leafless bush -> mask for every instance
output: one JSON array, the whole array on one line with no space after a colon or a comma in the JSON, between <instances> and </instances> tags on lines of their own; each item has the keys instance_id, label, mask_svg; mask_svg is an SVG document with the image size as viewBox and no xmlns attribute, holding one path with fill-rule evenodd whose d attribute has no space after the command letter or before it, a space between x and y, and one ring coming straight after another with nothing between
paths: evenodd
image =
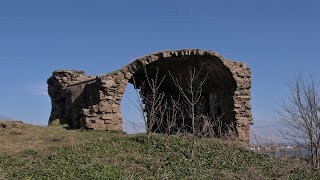
<instances>
[{"instance_id":1,"label":"leafless bush","mask_svg":"<svg viewBox=\"0 0 320 180\"><path fill-rule=\"evenodd\" d=\"M180 96L176 99L171 96L170 95L170 99L168 107L166 113L165 122L165 133L169 135L174 133L175 130L176 132L177 126L177 119L182 119L182 125L184 122L184 118L182 112L181 114L181 109Z\"/></svg>"},{"instance_id":2,"label":"leafless bush","mask_svg":"<svg viewBox=\"0 0 320 180\"><path fill-rule=\"evenodd\" d=\"M319 169L320 167L320 119L319 115L320 109L320 86L312 75L308 80L301 75L295 77L289 84L290 93L287 100L283 101L281 105L281 109L279 112L279 121L283 124L285 128L282 132L284 138L293 142L299 145L303 145L307 144L310 156L310 162L313 167Z\"/></svg>"},{"instance_id":3,"label":"leafless bush","mask_svg":"<svg viewBox=\"0 0 320 180\"><path fill-rule=\"evenodd\" d=\"M188 70L188 75L186 79L183 81L185 81L187 85L185 88L182 84L182 80L180 75L179 79L178 77L174 77L169 71L169 73L175 85L178 89L182 98L185 107L184 108L186 111L188 115L191 120L192 132L192 137L193 141L192 146L192 153L191 157L194 157L195 141L197 131L196 130L196 123L200 115L197 111L196 107L202 104L203 98L202 92L204 83L205 83L208 77L208 75L207 74L205 78L201 79L200 80L200 76L202 69L202 65L200 70L198 70L194 67L189 67Z\"/></svg>"},{"instance_id":4,"label":"leafless bush","mask_svg":"<svg viewBox=\"0 0 320 180\"><path fill-rule=\"evenodd\" d=\"M165 100L165 96L164 92L160 92L160 88L165 78L165 76L159 78L159 68L156 68L155 78L151 78L148 73L146 67L144 67L145 76L146 80L141 84L140 89L141 89L139 95L140 95L140 99L139 103L138 108L137 108L144 122L148 140L149 141L151 136L153 132L157 131L161 126L164 120L167 108L167 101ZM144 90L147 89L150 91L144 91L142 92L141 90ZM136 82L134 78L133 81L136 86Z\"/></svg>"},{"instance_id":5,"label":"leafless bush","mask_svg":"<svg viewBox=\"0 0 320 180\"><path fill-rule=\"evenodd\" d=\"M198 137L203 137L216 138L223 138L233 140L237 139L236 131L234 127L233 123L229 124L226 124L223 119L222 120L223 115L216 117L215 116L211 117L203 115L201 115L199 119L201 119L200 121L202 125L201 127L202 128L198 130Z\"/></svg>"},{"instance_id":6,"label":"leafless bush","mask_svg":"<svg viewBox=\"0 0 320 180\"><path fill-rule=\"evenodd\" d=\"M217 124L216 122L218 121L213 121L212 118L211 118L207 116L202 115L201 117L200 115L200 119L202 119L202 127L200 132L200 136L205 137L216 137L216 133L215 128Z\"/></svg>"}]
</instances>

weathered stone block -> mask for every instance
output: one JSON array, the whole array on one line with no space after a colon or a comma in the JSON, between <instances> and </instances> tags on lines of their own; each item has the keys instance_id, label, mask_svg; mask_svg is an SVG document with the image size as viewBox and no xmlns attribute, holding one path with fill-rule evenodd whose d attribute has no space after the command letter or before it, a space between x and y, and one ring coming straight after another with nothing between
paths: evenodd
<instances>
[{"instance_id":1,"label":"weathered stone block","mask_svg":"<svg viewBox=\"0 0 320 180\"><path fill-rule=\"evenodd\" d=\"M95 117L98 115L95 113L90 111L90 109L85 109L83 108L81 112L81 114L82 114L87 117Z\"/></svg>"},{"instance_id":2,"label":"weathered stone block","mask_svg":"<svg viewBox=\"0 0 320 180\"><path fill-rule=\"evenodd\" d=\"M86 128L91 129L97 129L99 127L97 123L87 123L85 126Z\"/></svg>"},{"instance_id":3,"label":"weathered stone block","mask_svg":"<svg viewBox=\"0 0 320 180\"><path fill-rule=\"evenodd\" d=\"M102 125L103 124L104 125L105 124L105 120L101 119L100 119L96 121L97 124Z\"/></svg>"},{"instance_id":4,"label":"weathered stone block","mask_svg":"<svg viewBox=\"0 0 320 180\"><path fill-rule=\"evenodd\" d=\"M107 124L112 124L112 120L104 120L104 123Z\"/></svg>"},{"instance_id":5,"label":"weathered stone block","mask_svg":"<svg viewBox=\"0 0 320 180\"><path fill-rule=\"evenodd\" d=\"M113 118L113 114L109 113L105 114L103 114L101 115L101 119L106 120L111 120Z\"/></svg>"},{"instance_id":6,"label":"weathered stone block","mask_svg":"<svg viewBox=\"0 0 320 180\"><path fill-rule=\"evenodd\" d=\"M97 113L99 110L98 106L96 105L94 105L90 108L94 111L93 112Z\"/></svg>"}]
</instances>

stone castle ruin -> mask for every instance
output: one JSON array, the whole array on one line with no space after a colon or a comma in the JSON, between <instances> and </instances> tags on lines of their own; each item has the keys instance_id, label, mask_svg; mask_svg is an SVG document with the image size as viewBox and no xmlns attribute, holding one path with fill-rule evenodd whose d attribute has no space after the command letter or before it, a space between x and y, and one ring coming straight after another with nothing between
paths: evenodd
<instances>
[{"instance_id":1,"label":"stone castle ruin","mask_svg":"<svg viewBox=\"0 0 320 180\"><path fill-rule=\"evenodd\" d=\"M123 95L127 84L135 82L135 88L140 89L141 93L146 93L150 90L140 85L146 80L146 71L150 77L154 78L157 70L159 77L166 77L161 85L161 89L167 97L175 97L179 93L168 73L170 72L173 77L188 77L188 67L193 67L196 69L202 69L199 76L208 78L203 86L202 95L204 99L203 113L212 116L220 116L224 124L232 126L239 140L249 141L249 125L252 124L252 118L250 101L251 75L250 70L245 63L229 61L213 51L205 51L198 49L185 49L187 50L165 51L159 52L144 56L135 60L131 63L116 71L100 76L91 76L85 75L83 71L67 70L62 70L54 71L52 75L48 80L48 92L51 98L52 108L49 121L49 125L56 124L68 124L72 129L83 128L98 130L122 130L122 120L120 104ZM187 82L181 81L183 86Z\"/></svg>"}]
</instances>

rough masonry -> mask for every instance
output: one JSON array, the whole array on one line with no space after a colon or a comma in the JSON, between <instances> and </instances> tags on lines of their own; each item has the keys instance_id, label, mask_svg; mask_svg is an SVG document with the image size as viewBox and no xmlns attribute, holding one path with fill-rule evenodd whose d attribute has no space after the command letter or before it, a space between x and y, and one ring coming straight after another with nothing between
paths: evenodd
<instances>
[{"instance_id":1,"label":"rough masonry","mask_svg":"<svg viewBox=\"0 0 320 180\"><path fill-rule=\"evenodd\" d=\"M141 57L120 69L102 76L88 76L83 71L67 70L60 70L54 71L52 75L48 80L48 91L52 104L52 108L49 121L49 125L58 124L67 124L72 128L84 128L98 130L122 130L122 120L120 103L127 84L132 83L134 78L136 83L135 88L141 88L140 84L145 80L144 67L151 76L155 73L155 69L159 68L159 76L164 76L169 77L168 72L177 77L185 77L188 69L191 66L201 70L201 76L209 76L203 88L203 96L206 100L203 112L213 116L222 116L224 124L233 126L239 139L245 141L249 141L249 125L252 124L252 118L250 101L251 75L250 69L245 63L239 62L234 62L226 59L217 53L212 51L206 51L198 49L183 49L185 50L164 51L151 54ZM174 95L178 92L170 78L166 78L162 84L162 88L166 95Z\"/></svg>"}]
</instances>

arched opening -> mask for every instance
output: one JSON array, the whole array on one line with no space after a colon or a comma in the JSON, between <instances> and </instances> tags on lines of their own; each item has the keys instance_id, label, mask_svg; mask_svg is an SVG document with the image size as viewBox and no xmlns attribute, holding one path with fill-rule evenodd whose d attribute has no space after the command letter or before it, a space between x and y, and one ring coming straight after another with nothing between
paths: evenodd
<instances>
[{"instance_id":1,"label":"arched opening","mask_svg":"<svg viewBox=\"0 0 320 180\"><path fill-rule=\"evenodd\" d=\"M133 85L134 84L128 83L127 85L124 93L121 100L121 107L123 127L123 131L128 134L133 134L144 133L145 131L145 123L142 117L141 109L139 109L139 101L142 101L141 100L138 94L137 94L139 90L135 89Z\"/></svg>"},{"instance_id":2,"label":"arched opening","mask_svg":"<svg viewBox=\"0 0 320 180\"><path fill-rule=\"evenodd\" d=\"M159 84L163 78L163 80L159 88L159 94L164 93L163 101L161 103L167 107L163 108L169 110L173 104L171 100L178 101L182 101L179 105L180 111L173 128L173 133L180 130L191 131L191 120L187 105L183 103L183 98L184 94L180 92L173 79L179 80L182 89L187 90L185 95L191 96L188 92L190 77L190 70L194 70L198 73L197 82L193 83L196 87L198 83L204 82L201 89L201 101L195 105L195 113L198 117L198 121L199 127L203 127L205 122L200 120L199 116L209 117L210 121L220 121L215 123L215 128L216 134L220 129L220 133L225 133L231 129L236 131L236 122L234 108L234 94L237 88L236 83L230 71L218 57L210 56L211 57L197 56L183 56L181 57L171 57L152 62L135 72L129 82L134 84L135 88L140 89L141 97L145 105L145 110L147 114L151 113L146 102L151 100L146 97L153 93L148 83L148 80L158 80ZM160 123L156 122L152 125L152 129L157 132L165 132L167 125L165 119L170 117L166 114L165 114ZM159 116L159 112L155 113Z\"/></svg>"}]
</instances>

